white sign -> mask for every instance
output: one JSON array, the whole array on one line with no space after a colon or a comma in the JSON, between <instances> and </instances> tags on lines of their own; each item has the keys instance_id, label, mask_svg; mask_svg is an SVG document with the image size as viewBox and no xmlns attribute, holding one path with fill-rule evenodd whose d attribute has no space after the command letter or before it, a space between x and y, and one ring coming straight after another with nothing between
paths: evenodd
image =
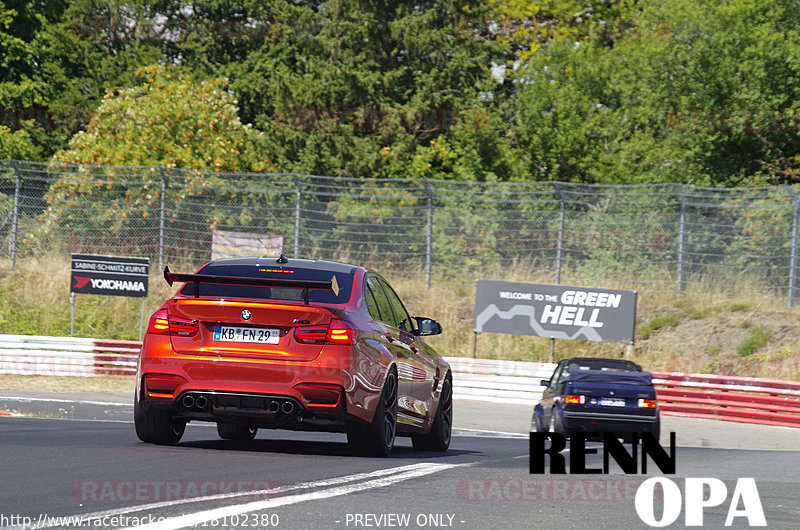
<instances>
[{"instance_id":1,"label":"white sign","mask_svg":"<svg viewBox=\"0 0 800 530\"><path fill-rule=\"evenodd\" d=\"M247 256L279 256L283 249L284 239L281 235L270 235L228 231L214 230L212 234L212 259L229 258Z\"/></svg>"}]
</instances>

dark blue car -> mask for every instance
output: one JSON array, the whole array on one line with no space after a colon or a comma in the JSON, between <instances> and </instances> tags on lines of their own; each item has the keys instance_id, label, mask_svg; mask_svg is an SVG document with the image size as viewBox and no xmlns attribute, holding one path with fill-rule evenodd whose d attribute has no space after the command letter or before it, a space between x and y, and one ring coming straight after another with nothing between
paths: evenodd
<instances>
[{"instance_id":1,"label":"dark blue car","mask_svg":"<svg viewBox=\"0 0 800 530\"><path fill-rule=\"evenodd\" d=\"M597 358L574 357L559 361L550 379L541 381L542 386L546 386L541 401L535 406L531 429L540 432L552 431L567 436L573 432L599 433L604 432L614 432L623 438L630 438L631 433L649 432L657 438L660 434L660 421L656 393L652 383L652 373L642 370L641 366L628 360Z\"/></svg>"}]
</instances>

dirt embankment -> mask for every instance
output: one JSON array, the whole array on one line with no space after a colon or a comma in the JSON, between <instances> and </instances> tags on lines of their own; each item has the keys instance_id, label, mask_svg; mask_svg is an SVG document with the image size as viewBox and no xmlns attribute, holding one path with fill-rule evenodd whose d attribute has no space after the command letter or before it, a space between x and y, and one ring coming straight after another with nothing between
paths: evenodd
<instances>
[{"instance_id":1,"label":"dirt embankment","mask_svg":"<svg viewBox=\"0 0 800 530\"><path fill-rule=\"evenodd\" d=\"M800 379L800 315L796 311L760 308L750 309L740 305L733 310L724 308L706 315L699 315L677 310L669 313L676 321L650 332L646 338L639 339L634 349L636 358L649 361L666 371L696 372L782 379ZM647 323L659 318L654 316L648 321L644 321L638 329L646 329Z\"/></svg>"}]
</instances>

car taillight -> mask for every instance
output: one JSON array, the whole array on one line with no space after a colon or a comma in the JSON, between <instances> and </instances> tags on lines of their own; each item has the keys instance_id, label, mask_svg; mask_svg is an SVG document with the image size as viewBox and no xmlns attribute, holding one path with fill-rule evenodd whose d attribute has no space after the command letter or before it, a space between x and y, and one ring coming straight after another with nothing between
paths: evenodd
<instances>
[{"instance_id":1,"label":"car taillight","mask_svg":"<svg viewBox=\"0 0 800 530\"><path fill-rule=\"evenodd\" d=\"M639 399L638 402L638 407L641 408L656 408L657 402L656 400L646 399Z\"/></svg>"},{"instance_id":2,"label":"car taillight","mask_svg":"<svg viewBox=\"0 0 800 530\"><path fill-rule=\"evenodd\" d=\"M171 335L188 336L192 336L198 332L198 325L196 321L175 317L169 317L169 332Z\"/></svg>"},{"instance_id":3,"label":"car taillight","mask_svg":"<svg viewBox=\"0 0 800 530\"><path fill-rule=\"evenodd\" d=\"M585 396L581 395L570 395L568 394L563 397L566 404L583 404L585 401Z\"/></svg>"},{"instance_id":4,"label":"car taillight","mask_svg":"<svg viewBox=\"0 0 800 530\"><path fill-rule=\"evenodd\" d=\"M295 328L294 333L295 338L299 343L314 344L324 344L329 326L307 326Z\"/></svg>"},{"instance_id":5,"label":"car taillight","mask_svg":"<svg viewBox=\"0 0 800 530\"><path fill-rule=\"evenodd\" d=\"M149 322L147 332L157 334L168 334L169 329L168 322L168 313L166 309L161 309L152 315Z\"/></svg>"},{"instance_id":6,"label":"car taillight","mask_svg":"<svg viewBox=\"0 0 800 530\"><path fill-rule=\"evenodd\" d=\"M191 320L168 315L167 309L161 309L154 314L151 318L148 325L148 333L176 335L181 336L192 336L196 334L198 330L198 322Z\"/></svg>"},{"instance_id":7,"label":"car taillight","mask_svg":"<svg viewBox=\"0 0 800 530\"><path fill-rule=\"evenodd\" d=\"M349 345L353 344L354 332L350 326L344 322L339 320L332 320L327 333L326 341L330 343L344 345Z\"/></svg>"},{"instance_id":8,"label":"car taillight","mask_svg":"<svg viewBox=\"0 0 800 530\"><path fill-rule=\"evenodd\" d=\"M352 328L345 322L338 320L332 320L328 326L311 326L297 327L294 332L295 338L298 342L309 344L322 344L327 343L343 345L348 345L353 344L354 333Z\"/></svg>"}]
</instances>

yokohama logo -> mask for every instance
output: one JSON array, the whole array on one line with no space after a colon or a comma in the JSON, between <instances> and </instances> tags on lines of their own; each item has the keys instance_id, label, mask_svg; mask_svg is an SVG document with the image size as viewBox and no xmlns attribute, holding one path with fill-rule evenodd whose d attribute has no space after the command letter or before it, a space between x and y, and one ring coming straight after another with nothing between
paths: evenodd
<instances>
[{"instance_id":1,"label":"yokohama logo","mask_svg":"<svg viewBox=\"0 0 800 530\"><path fill-rule=\"evenodd\" d=\"M149 274L149 258L142 258L123 256L111 256L72 254L71 285L70 290L72 294L87 294L132 297L147 297Z\"/></svg>"},{"instance_id":2,"label":"yokohama logo","mask_svg":"<svg viewBox=\"0 0 800 530\"><path fill-rule=\"evenodd\" d=\"M116 290L127 291L144 292L145 290L144 283L139 281L127 281L108 279L91 279L90 281L93 288L97 289Z\"/></svg>"}]
</instances>

